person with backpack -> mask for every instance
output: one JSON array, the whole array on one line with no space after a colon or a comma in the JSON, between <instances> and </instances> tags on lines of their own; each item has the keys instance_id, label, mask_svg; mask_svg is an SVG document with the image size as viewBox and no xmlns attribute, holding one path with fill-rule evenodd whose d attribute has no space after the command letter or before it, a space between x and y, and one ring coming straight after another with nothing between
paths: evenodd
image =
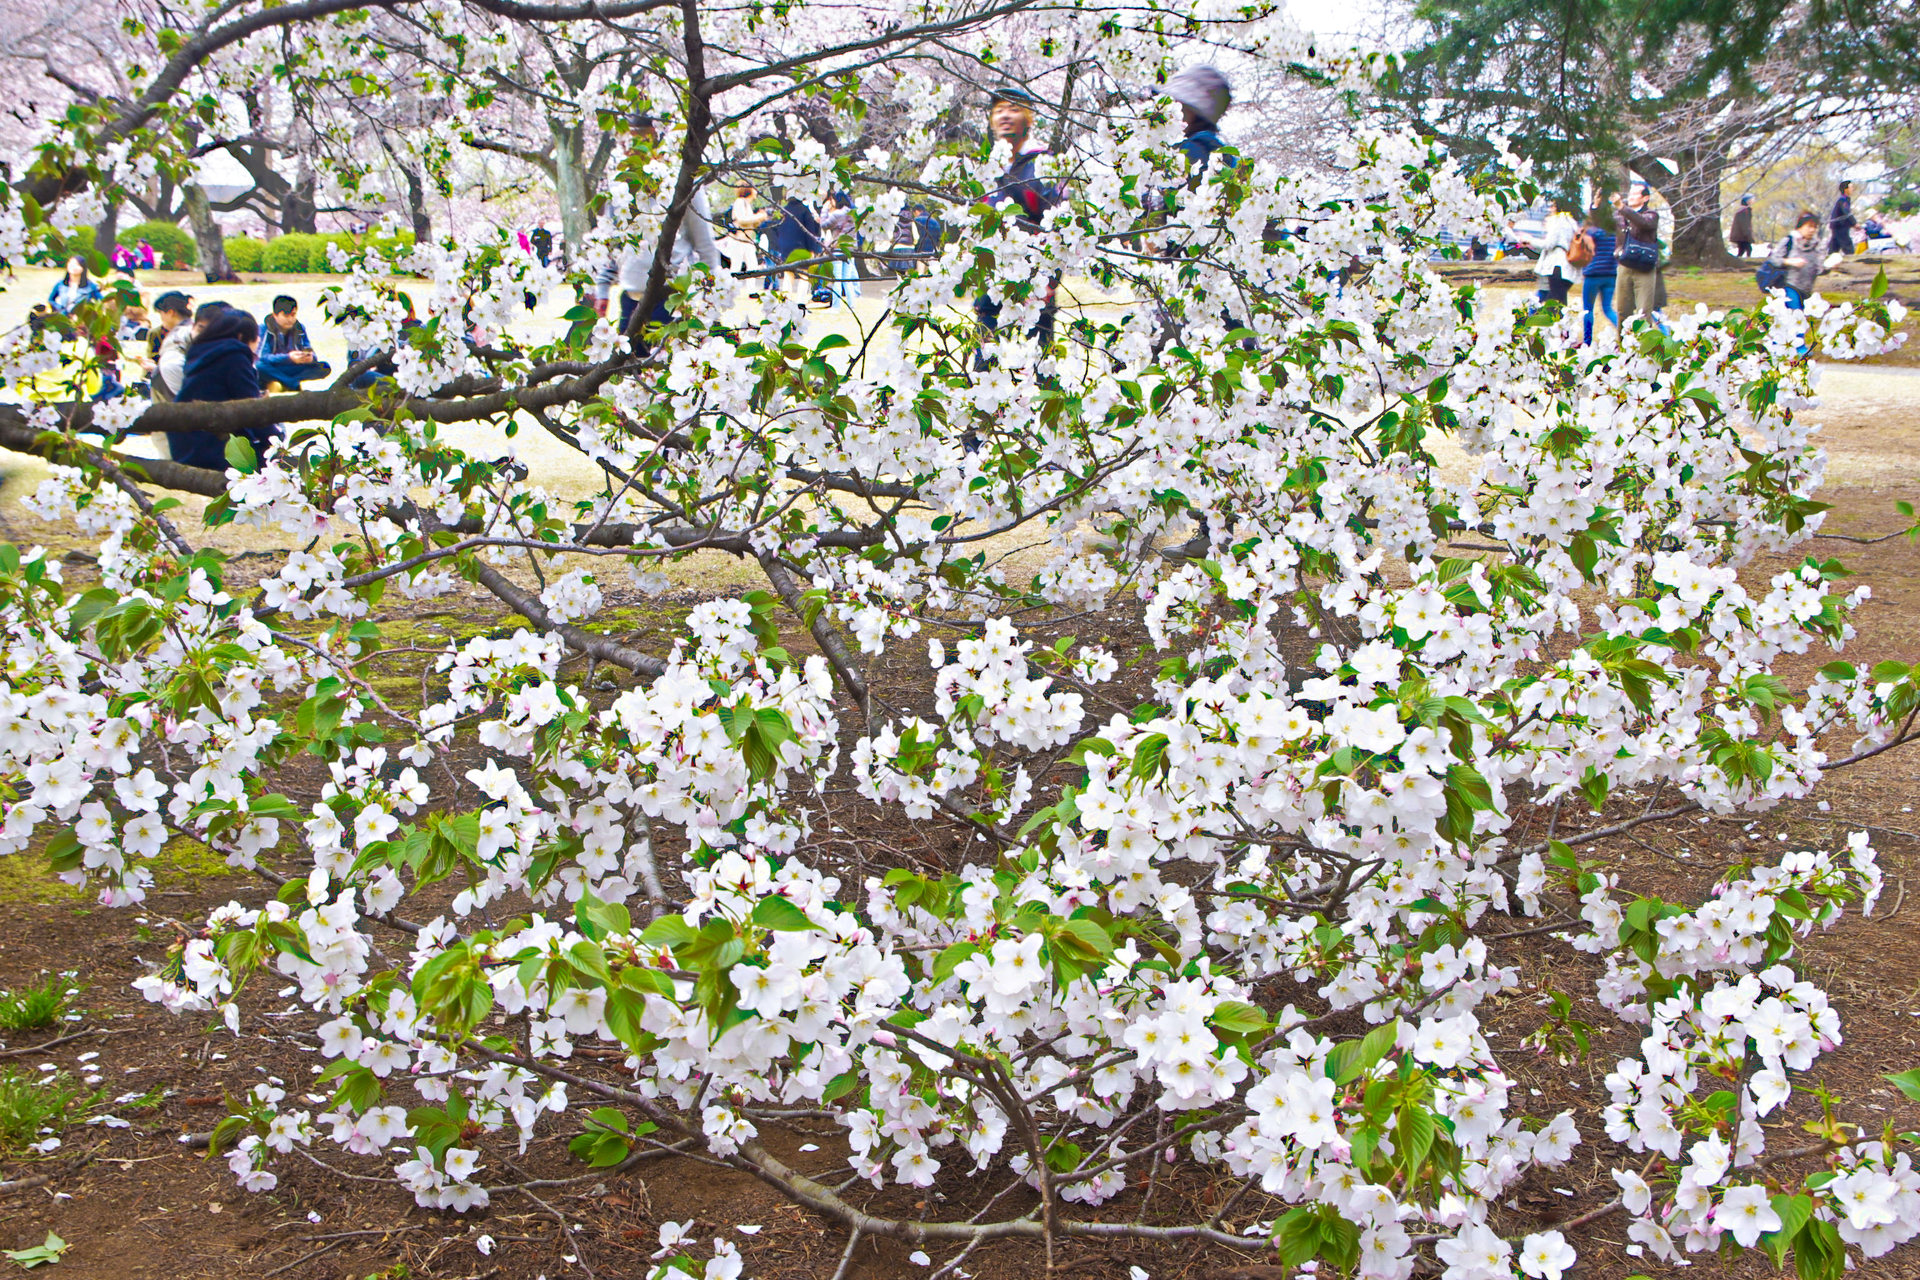
<instances>
[{"instance_id":1,"label":"person with backpack","mask_svg":"<svg viewBox=\"0 0 1920 1280\"><path fill-rule=\"evenodd\" d=\"M1788 309L1803 310L1806 299L1812 294L1818 277L1824 269L1824 255L1820 252L1818 243L1821 220L1817 214L1807 210L1798 216L1793 232L1774 248L1756 275L1756 281L1766 293L1777 287L1784 291Z\"/></svg>"},{"instance_id":2,"label":"person with backpack","mask_svg":"<svg viewBox=\"0 0 1920 1280\"><path fill-rule=\"evenodd\" d=\"M1619 231L1615 246L1616 270L1615 306L1620 317L1640 315L1659 324L1656 314L1661 286L1660 218L1657 209L1651 205L1651 189L1644 181L1632 182L1626 197L1615 197L1614 205Z\"/></svg>"},{"instance_id":3,"label":"person with backpack","mask_svg":"<svg viewBox=\"0 0 1920 1280\"><path fill-rule=\"evenodd\" d=\"M1740 197L1740 201L1732 219L1730 237L1737 257L1746 258L1751 256L1754 243L1752 197L1749 193Z\"/></svg>"},{"instance_id":4,"label":"person with backpack","mask_svg":"<svg viewBox=\"0 0 1920 1280\"><path fill-rule=\"evenodd\" d=\"M1544 223L1539 257L1534 271L1539 281L1536 297L1540 303L1556 302L1564 309L1569 299L1572 285L1582 278L1583 263L1575 263L1571 258L1579 228L1571 215L1550 202L1550 211Z\"/></svg>"}]
</instances>

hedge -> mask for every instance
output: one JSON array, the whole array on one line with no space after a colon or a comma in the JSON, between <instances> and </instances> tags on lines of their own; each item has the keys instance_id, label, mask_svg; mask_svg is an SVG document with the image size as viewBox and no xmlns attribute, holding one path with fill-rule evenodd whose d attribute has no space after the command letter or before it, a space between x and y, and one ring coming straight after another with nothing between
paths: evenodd
<instances>
[{"instance_id":1,"label":"hedge","mask_svg":"<svg viewBox=\"0 0 1920 1280\"><path fill-rule=\"evenodd\" d=\"M338 245L343 251L351 252L362 246L380 251L390 257L413 246L412 236L358 238L348 233L313 234L289 233L265 242L243 237L226 240L229 262L236 271L253 271L269 273L327 273L334 271L328 251L329 245Z\"/></svg>"},{"instance_id":2,"label":"hedge","mask_svg":"<svg viewBox=\"0 0 1920 1280\"><path fill-rule=\"evenodd\" d=\"M252 237L238 236L225 238L224 246L230 267L237 272L261 272L266 242Z\"/></svg>"},{"instance_id":3,"label":"hedge","mask_svg":"<svg viewBox=\"0 0 1920 1280\"><path fill-rule=\"evenodd\" d=\"M130 249L136 249L143 240L152 246L160 260L159 265L169 269L178 269L197 266L199 261L196 243L191 235L175 224L161 221L146 221L124 228L117 233L116 243Z\"/></svg>"}]
</instances>

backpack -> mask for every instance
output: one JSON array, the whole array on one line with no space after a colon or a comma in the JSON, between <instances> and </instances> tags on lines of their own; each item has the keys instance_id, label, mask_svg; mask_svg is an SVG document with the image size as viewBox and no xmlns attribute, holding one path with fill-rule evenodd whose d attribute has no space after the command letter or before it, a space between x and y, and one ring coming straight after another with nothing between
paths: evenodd
<instances>
[{"instance_id":1,"label":"backpack","mask_svg":"<svg viewBox=\"0 0 1920 1280\"><path fill-rule=\"evenodd\" d=\"M1566 254L1568 264L1575 268L1584 268L1592 262L1596 252L1594 240L1588 232L1583 230L1577 233Z\"/></svg>"},{"instance_id":2,"label":"backpack","mask_svg":"<svg viewBox=\"0 0 1920 1280\"><path fill-rule=\"evenodd\" d=\"M1776 261L1770 256L1767 260L1763 261L1755 271L1755 283L1764 294L1783 288L1786 282L1787 270L1784 264Z\"/></svg>"}]
</instances>

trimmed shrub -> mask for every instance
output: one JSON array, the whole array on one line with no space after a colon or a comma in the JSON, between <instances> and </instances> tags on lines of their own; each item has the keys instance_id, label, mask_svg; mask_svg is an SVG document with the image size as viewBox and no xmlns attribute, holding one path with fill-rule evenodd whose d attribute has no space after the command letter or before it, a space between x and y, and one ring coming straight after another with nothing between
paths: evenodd
<instances>
[{"instance_id":1,"label":"trimmed shrub","mask_svg":"<svg viewBox=\"0 0 1920 1280\"><path fill-rule=\"evenodd\" d=\"M161 265L172 270L197 266L199 262L196 243L190 234L176 224L158 221L146 221L124 228L117 233L116 243L133 250L144 240L152 246Z\"/></svg>"},{"instance_id":2,"label":"trimmed shrub","mask_svg":"<svg viewBox=\"0 0 1920 1280\"><path fill-rule=\"evenodd\" d=\"M321 237L306 233L288 233L267 242L262 257L261 270L270 273L298 273L313 270L311 265L317 254L324 267L324 243Z\"/></svg>"},{"instance_id":3,"label":"trimmed shrub","mask_svg":"<svg viewBox=\"0 0 1920 1280\"><path fill-rule=\"evenodd\" d=\"M230 266L237 272L259 272L263 270L263 256L268 243L253 237L239 236L226 238L224 244Z\"/></svg>"}]
</instances>

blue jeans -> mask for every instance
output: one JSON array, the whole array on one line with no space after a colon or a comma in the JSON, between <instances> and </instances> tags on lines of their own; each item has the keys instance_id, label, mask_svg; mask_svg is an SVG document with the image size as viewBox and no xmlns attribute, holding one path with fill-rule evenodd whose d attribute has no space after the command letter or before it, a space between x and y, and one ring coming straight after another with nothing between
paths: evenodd
<instances>
[{"instance_id":1,"label":"blue jeans","mask_svg":"<svg viewBox=\"0 0 1920 1280\"><path fill-rule=\"evenodd\" d=\"M262 355L257 362L258 376L263 384L270 380L297 387L302 382L324 377L331 373L331 367L327 362L316 360L310 363L296 362L288 355Z\"/></svg>"},{"instance_id":2,"label":"blue jeans","mask_svg":"<svg viewBox=\"0 0 1920 1280\"><path fill-rule=\"evenodd\" d=\"M1591 345L1593 338L1595 301L1597 297L1602 312L1611 323L1618 327L1619 319L1614 309L1613 302L1616 280L1614 276L1589 276L1583 278L1582 295L1584 343Z\"/></svg>"}]
</instances>

